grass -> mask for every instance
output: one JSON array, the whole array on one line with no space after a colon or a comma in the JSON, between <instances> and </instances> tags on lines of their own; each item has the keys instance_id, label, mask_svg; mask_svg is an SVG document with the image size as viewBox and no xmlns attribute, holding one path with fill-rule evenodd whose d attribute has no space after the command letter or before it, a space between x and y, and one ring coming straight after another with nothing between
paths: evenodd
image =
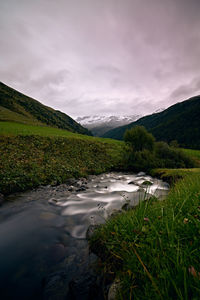
<instances>
[{"instance_id":1,"label":"grass","mask_svg":"<svg viewBox=\"0 0 200 300\"><path fill-rule=\"evenodd\" d=\"M199 168L183 169L166 169L163 168L159 169L154 169L150 172L152 176L158 177L165 181L169 182L171 184L175 184L179 178L180 179L181 179L188 175L193 174L198 174L200 173L200 169Z\"/></svg>"},{"instance_id":2,"label":"grass","mask_svg":"<svg viewBox=\"0 0 200 300\"><path fill-rule=\"evenodd\" d=\"M102 142L107 144L120 145L122 146L124 144L122 141L112 140L114 139L101 138L75 133L66 130L45 126L41 126L24 124L13 122L1 122L0 120L0 135L7 136L25 135L26 136L32 135L36 135L44 137L63 137L79 139L91 141Z\"/></svg>"},{"instance_id":3,"label":"grass","mask_svg":"<svg viewBox=\"0 0 200 300\"><path fill-rule=\"evenodd\" d=\"M195 160L197 165L200 167L200 150L186 149L181 149L184 153L191 157Z\"/></svg>"},{"instance_id":4,"label":"grass","mask_svg":"<svg viewBox=\"0 0 200 300\"><path fill-rule=\"evenodd\" d=\"M34 126L8 122L0 122L0 193L7 194L17 191L22 191L42 185L51 184L59 184L65 182L68 178L86 176L89 174L96 174L115 169L120 168L122 156L121 153L123 143L105 139L97 138L79 134L72 133L64 130L48 127Z\"/></svg>"},{"instance_id":5,"label":"grass","mask_svg":"<svg viewBox=\"0 0 200 300\"><path fill-rule=\"evenodd\" d=\"M154 198L141 202L138 207L134 209L116 216L108 220L105 225L100 227L90 241L91 249L96 253L100 255L103 261L103 268L108 273L114 274L121 282L118 294L118 299L200 299L200 258L199 254L200 242L199 238L200 230L200 169L193 172L180 171L185 175L183 179L177 182L170 192L166 200L160 201Z\"/></svg>"},{"instance_id":6,"label":"grass","mask_svg":"<svg viewBox=\"0 0 200 300\"><path fill-rule=\"evenodd\" d=\"M41 184L55 184L63 183L68 177L78 177L113 170L125 168L123 151L124 147L124 142L111 139L98 138L80 134L73 133L66 130L44 126L25 124L14 122L0 122L0 193L7 194L16 191L21 191L35 187Z\"/></svg>"},{"instance_id":7,"label":"grass","mask_svg":"<svg viewBox=\"0 0 200 300\"><path fill-rule=\"evenodd\" d=\"M21 123L33 125L44 125L36 119L31 116L30 114L26 113L26 115L15 112L8 109L2 106L0 106L0 121L9 121Z\"/></svg>"}]
</instances>

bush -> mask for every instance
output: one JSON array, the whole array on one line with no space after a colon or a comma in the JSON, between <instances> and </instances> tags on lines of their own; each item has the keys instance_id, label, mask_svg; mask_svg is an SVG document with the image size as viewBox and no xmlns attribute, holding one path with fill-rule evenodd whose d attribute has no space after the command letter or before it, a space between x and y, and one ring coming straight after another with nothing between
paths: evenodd
<instances>
[{"instance_id":1,"label":"bush","mask_svg":"<svg viewBox=\"0 0 200 300\"><path fill-rule=\"evenodd\" d=\"M134 151L129 148L126 147L124 150L124 157L125 165L126 169L136 171L149 171L153 168L158 168L160 167L160 163L159 161L154 154L155 153L145 149L141 151Z\"/></svg>"},{"instance_id":2,"label":"bush","mask_svg":"<svg viewBox=\"0 0 200 300\"><path fill-rule=\"evenodd\" d=\"M173 148L170 147L167 143L163 142L157 142L155 145L155 156L159 159L160 163L159 167L170 168L189 168L194 167L194 161L190 158L183 152L180 150Z\"/></svg>"},{"instance_id":3,"label":"bush","mask_svg":"<svg viewBox=\"0 0 200 300\"><path fill-rule=\"evenodd\" d=\"M190 158L183 152L181 150L170 147L167 143L163 142L154 143L154 137L150 134L142 127L139 126L127 131L124 138L126 143L124 150L124 160L125 166L128 170L139 171L149 171L154 168L190 168L195 166L194 161Z\"/></svg>"},{"instance_id":4,"label":"bush","mask_svg":"<svg viewBox=\"0 0 200 300\"><path fill-rule=\"evenodd\" d=\"M178 142L176 141L178 140L172 140L170 143L170 147L174 148L178 148L179 146Z\"/></svg>"},{"instance_id":5,"label":"bush","mask_svg":"<svg viewBox=\"0 0 200 300\"><path fill-rule=\"evenodd\" d=\"M151 151L153 150L154 146L155 139L152 134L148 133L146 129L142 126L137 126L130 129L131 130L126 130L126 131L124 135L124 141L133 148L133 150L137 151L141 151L145 149Z\"/></svg>"}]
</instances>

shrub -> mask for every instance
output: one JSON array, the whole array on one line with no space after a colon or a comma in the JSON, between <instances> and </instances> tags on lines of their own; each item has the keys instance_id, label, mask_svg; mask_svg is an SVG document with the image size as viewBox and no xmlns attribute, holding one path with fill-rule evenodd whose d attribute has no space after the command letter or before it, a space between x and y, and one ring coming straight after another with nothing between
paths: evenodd
<instances>
[{"instance_id":1,"label":"shrub","mask_svg":"<svg viewBox=\"0 0 200 300\"><path fill-rule=\"evenodd\" d=\"M124 141L128 144L136 151L141 151L145 149L148 150L153 151L155 139L152 134L148 133L146 129L142 126L137 126L130 129L131 130L126 130L125 134L124 135Z\"/></svg>"},{"instance_id":2,"label":"shrub","mask_svg":"<svg viewBox=\"0 0 200 300\"><path fill-rule=\"evenodd\" d=\"M179 149L171 148L167 143L163 142L157 142L155 145L155 153L156 157L160 160L160 166L158 167L171 168L189 168L194 167L194 161L190 158L183 152Z\"/></svg>"},{"instance_id":3,"label":"shrub","mask_svg":"<svg viewBox=\"0 0 200 300\"><path fill-rule=\"evenodd\" d=\"M141 142L139 146L139 136L138 132L141 131L137 129L136 131L132 132L132 130L127 131L125 136L126 144L124 148L124 162L125 166L128 170L139 171L149 171L154 168L190 168L195 166L194 161L190 158L182 151L171 147L165 142L160 142L154 143L154 138L150 140L153 141L153 144L149 143L145 143L145 139L143 139L141 134ZM142 130L145 133L145 137L147 132ZM137 149L143 149L141 150L135 150ZM147 137L146 141L149 139ZM130 138L133 137L133 139Z\"/></svg>"}]
</instances>

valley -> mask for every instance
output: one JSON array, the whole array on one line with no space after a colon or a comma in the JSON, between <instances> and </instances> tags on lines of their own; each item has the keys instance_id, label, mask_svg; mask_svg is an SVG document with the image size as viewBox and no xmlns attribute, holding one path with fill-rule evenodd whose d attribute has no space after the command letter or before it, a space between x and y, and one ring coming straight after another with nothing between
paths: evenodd
<instances>
[{"instance_id":1,"label":"valley","mask_svg":"<svg viewBox=\"0 0 200 300\"><path fill-rule=\"evenodd\" d=\"M0 102L0 211L1 228L0 233L3 244L0 248L3 270L1 282L4 298L36 299L70 299L76 295L80 300L83 295L88 299L90 292L96 290L95 298L100 300L104 299L104 294L108 294L113 284L118 283L117 293L123 300L132 297L142 299L150 299L200 297L198 285L199 243L197 236L200 229L199 202L200 150L198 150L198 139L189 147L187 137L181 142L182 135L175 136L178 140L169 146L166 142L159 142L141 126L129 132L125 141L109 138L95 137L86 129L66 115L43 106L39 102L1 85ZM168 120L170 113L179 110L179 105L150 116L144 117L127 126L150 124L157 124L160 118ZM98 277L96 270L92 267L97 260L102 270L102 277ZM194 106L194 110L198 110L198 98L188 103ZM124 126L114 129L122 133ZM178 144L185 145L191 149L181 148ZM169 124L177 118L175 113ZM139 140L137 134L142 134ZM15 248L15 254L10 250ZM197 138L198 133L194 130ZM169 139L160 138L165 141Z\"/></svg>"}]
</instances>

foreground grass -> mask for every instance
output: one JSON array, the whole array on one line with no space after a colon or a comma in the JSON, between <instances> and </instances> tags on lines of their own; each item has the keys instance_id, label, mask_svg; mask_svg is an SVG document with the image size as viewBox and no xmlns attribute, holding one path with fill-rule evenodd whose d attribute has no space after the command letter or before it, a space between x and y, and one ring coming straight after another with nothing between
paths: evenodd
<instances>
[{"instance_id":1,"label":"foreground grass","mask_svg":"<svg viewBox=\"0 0 200 300\"><path fill-rule=\"evenodd\" d=\"M199 254L200 242L199 238L200 230L200 169L194 172L188 175L188 174L173 187L166 200L161 202L153 198L143 202L135 209L121 214L108 220L105 225L100 227L90 241L91 247L93 251L100 255L104 262L104 269L108 273L114 273L121 283L118 295L119 299L200 299L200 258Z\"/></svg>"},{"instance_id":2,"label":"foreground grass","mask_svg":"<svg viewBox=\"0 0 200 300\"><path fill-rule=\"evenodd\" d=\"M154 169L150 172L152 176L161 178L164 181L166 181L173 185L174 184L178 181L177 180L181 179L188 175L193 174L199 174L200 172L200 168L182 169L169 169L161 168L159 169Z\"/></svg>"},{"instance_id":3,"label":"foreground grass","mask_svg":"<svg viewBox=\"0 0 200 300\"><path fill-rule=\"evenodd\" d=\"M55 128L46 128L45 134L50 136L38 135L20 135L12 136L0 135L0 193L7 194L17 191L21 191L33 188L39 185L54 184L59 184L65 182L68 178L86 176L89 174L96 174L115 169L120 168L121 164L121 148L122 143L113 143L109 141L105 142L95 138L74 134L61 130L65 136L51 136L49 132L53 134ZM40 128L41 132L43 133L42 128Z\"/></svg>"}]
</instances>

